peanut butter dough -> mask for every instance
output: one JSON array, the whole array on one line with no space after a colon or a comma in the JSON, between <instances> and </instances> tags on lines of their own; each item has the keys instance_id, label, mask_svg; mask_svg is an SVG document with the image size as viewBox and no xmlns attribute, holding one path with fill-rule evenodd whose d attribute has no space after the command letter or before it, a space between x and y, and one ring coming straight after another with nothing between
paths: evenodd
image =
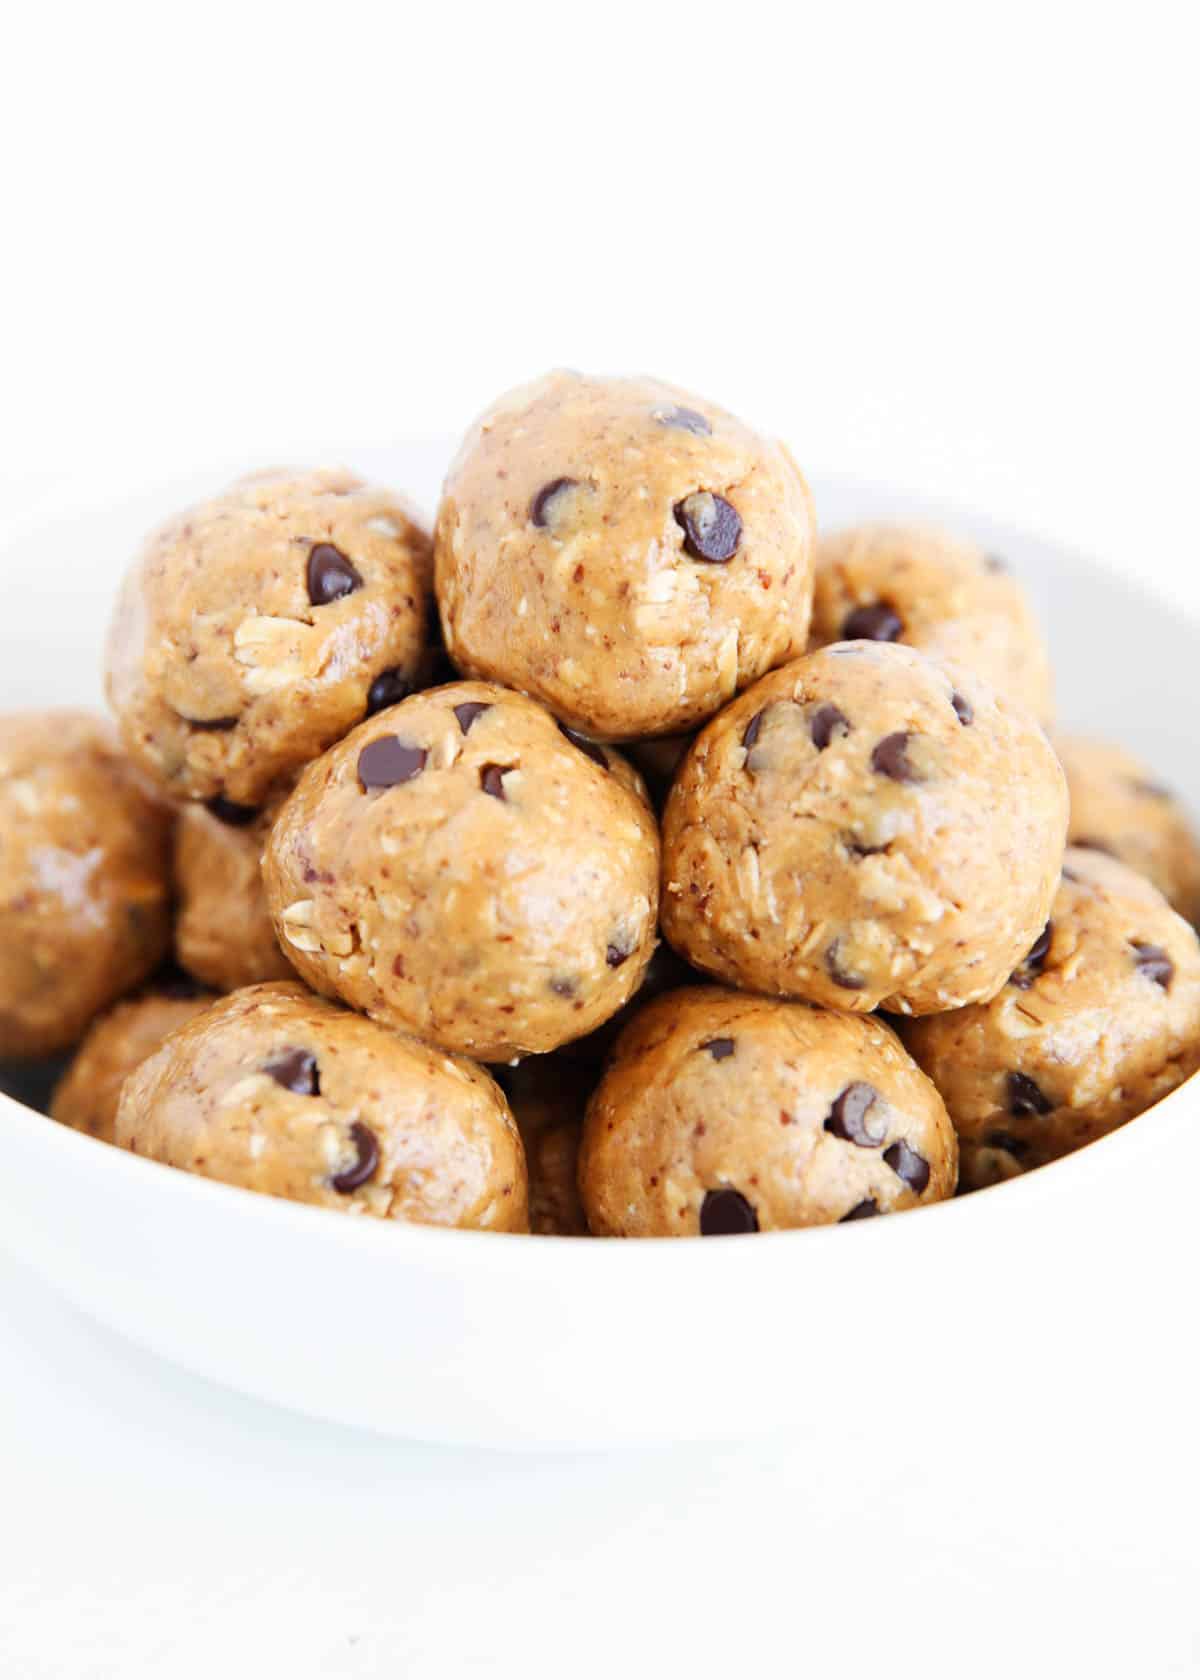
<instances>
[{"instance_id":1,"label":"peanut butter dough","mask_svg":"<svg viewBox=\"0 0 1200 1680\"><path fill-rule=\"evenodd\" d=\"M117 1144L170 1165L266 1194L368 1217L501 1231L528 1231L527 1178L520 1139L503 1095L483 1070L407 1036L401 1036L311 996L297 983L254 987L228 997L178 1032L126 1080L116 1125Z\"/></svg>"},{"instance_id":2,"label":"peanut butter dough","mask_svg":"<svg viewBox=\"0 0 1200 1680\"><path fill-rule=\"evenodd\" d=\"M404 501L341 470L302 473L270 472L243 479L226 494L181 514L154 533L123 583L108 643L108 692L129 751L173 796L258 806L277 781L299 770L371 711L395 702L416 685L427 653L431 555L429 539Z\"/></svg>"},{"instance_id":3,"label":"peanut butter dough","mask_svg":"<svg viewBox=\"0 0 1200 1680\"><path fill-rule=\"evenodd\" d=\"M1071 849L1047 926L1001 992L988 1003L907 1023L900 1029L911 1052L940 1090L961 1138L966 1184L974 1187L1059 1158L1120 1126L1158 1101L1200 1067L1200 946L1194 931L1146 880L1119 862L1090 850Z\"/></svg>"},{"instance_id":4,"label":"peanut butter dough","mask_svg":"<svg viewBox=\"0 0 1200 1680\"><path fill-rule=\"evenodd\" d=\"M626 1237L721 1235L855 1221L948 1198L956 1187L957 1149L953 1129L935 1089L916 1067L891 1029L878 1020L705 987L669 994L653 1002L622 1035L609 1070L589 1104L579 1165L580 1190L593 1234Z\"/></svg>"},{"instance_id":5,"label":"peanut butter dough","mask_svg":"<svg viewBox=\"0 0 1200 1680\"><path fill-rule=\"evenodd\" d=\"M560 371L502 397L469 431L447 478L435 536L437 589L447 649L463 672L506 683L542 701L564 721L594 738L612 740L680 732L704 720L771 667L804 651L811 612L814 521L809 491L788 453L715 406L670 386L646 379L596 379Z\"/></svg>"},{"instance_id":6,"label":"peanut butter dough","mask_svg":"<svg viewBox=\"0 0 1200 1680\"><path fill-rule=\"evenodd\" d=\"M997 693L1023 705L1046 723L1053 712L1052 679L1044 642L1025 593L999 557L988 554L976 544L930 527L868 522L824 536L818 546L812 633L813 647L857 639L898 641L973 672Z\"/></svg>"},{"instance_id":7,"label":"peanut butter dough","mask_svg":"<svg viewBox=\"0 0 1200 1680\"><path fill-rule=\"evenodd\" d=\"M50 1113L56 1121L111 1144L115 1141L115 1122L125 1078L162 1045L168 1036L206 1010L216 1001L214 995L195 988L155 989L119 1003L93 1025L52 1098Z\"/></svg>"},{"instance_id":8,"label":"peanut butter dough","mask_svg":"<svg viewBox=\"0 0 1200 1680\"><path fill-rule=\"evenodd\" d=\"M169 813L150 793L119 748L115 733L106 721L80 711L11 714L0 719L0 1058L30 1061L71 1047L100 1012L147 977L162 959L170 940Z\"/></svg>"},{"instance_id":9,"label":"peanut butter dough","mask_svg":"<svg viewBox=\"0 0 1200 1680\"><path fill-rule=\"evenodd\" d=\"M926 1014L988 999L1001 987L1044 925L1058 880L1067 822L1066 781L1045 736L1028 712L989 691L979 679L898 645L859 641L822 649L761 680L702 731L676 778L664 817L663 930L677 950L697 968L749 990L803 997L838 1009Z\"/></svg>"},{"instance_id":10,"label":"peanut butter dough","mask_svg":"<svg viewBox=\"0 0 1200 1680\"><path fill-rule=\"evenodd\" d=\"M276 820L264 861L267 895L282 946L308 983L379 1019L488 1062L548 1051L582 1036L616 1013L639 986L655 945L659 856L657 829L639 778L619 754L566 733L540 705L495 685L465 682L421 693L362 726L306 772Z\"/></svg>"},{"instance_id":11,"label":"peanut butter dough","mask_svg":"<svg viewBox=\"0 0 1200 1680\"><path fill-rule=\"evenodd\" d=\"M262 878L262 856L278 806L256 812L237 807L227 811L219 800L211 808L193 803L182 810L176 827L174 869L178 907L175 938L178 960L187 971L222 993L259 983L294 978L294 971L281 951L268 910Z\"/></svg>"},{"instance_id":12,"label":"peanut butter dough","mask_svg":"<svg viewBox=\"0 0 1200 1680\"><path fill-rule=\"evenodd\" d=\"M1057 736L1054 743L1066 773L1070 800L1070 844L1111 854L1148 878L1180 914L1194 924L1200 923L1200 840L1175 796L1138 758L1114 744L1072 736Z\"/></svg>"}]
</instances>

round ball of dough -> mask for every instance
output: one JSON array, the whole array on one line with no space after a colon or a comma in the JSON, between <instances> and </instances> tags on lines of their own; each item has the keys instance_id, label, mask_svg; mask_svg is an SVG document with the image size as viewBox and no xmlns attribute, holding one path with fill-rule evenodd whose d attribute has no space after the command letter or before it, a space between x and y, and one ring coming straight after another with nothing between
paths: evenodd
<instances>
[{"instance_id":1,"label":"round ball of dough","mask_svg":"<svg viewBox=\"0 0 1200 1680\"><path fill-rule=\"evenodd\" d=\"M1077 737L1057 736L1054 742L1067 777L1070 802L1069 843L1115 856L1151 881L1182 916L1194 923L1200 923L1200 842L1177 798L1139 759L1115 744Z\"/></svg>"},{"instance_id":2,"label":"round ball of dough","mask_svg":"<svg viewBox=\"0 0 1200 1680\"><path fill-rule=\"evenodd\" d=\"M267 906L262 877L262 856L278 806L272 805L261 811L236 807L227 810L218 800L210 808L196 803L182 808L175 832L174 873L177 900L176 953L182 967L222 994L258 983L295 977L294 970L282 953Z\"/></svg>"},{"instance_id":3,"label":"round ball of dough","mask_svg":"<svg viewBox=\"0 0 1200 1680\"><path fill-rule=\"evenodd\" d=\"M650 1005L623 1034L610 1067L588 1107L579 1166L580 1189L589 1224L596 1236L719 1235L848 1222L942 1200L954 1194L957 1165L956 1138L941 1100L888 1027L878 1020L705 987L669 994Z\"/></svg>"},{"instance_id":4,"label":"round ball of dough","mask_svg":"<svg viewBox=\"0 0 1200 1680\"><path fill-rule=\"evenodd\" d=\"M617 1012L638 987L655 945L659 854L657 828L636 774L616 752L568 735L541 706L508 690L469 681L422 693L361 727L305 773L276 820L264 862L267 894L283 949L309 984L381 1020L489 1062L549 1050L588 1032Z\"/></svg>"},{"instance_id":5,"label":"round ball of dough","mask_svg":"<svg viewBox=\"0 0 1200 1680\"><path fill-rule=\"evenodd\" d=\"M177 1032L125 1082L116 1125L117 1144L177 1168L274 1196L374 1218L503 1231L528 1230L527 1180L520 1139L503 1095L483 1070L410 1037L401 1036L313 997L296 983L249 988L222 1001Z\"/></svg>"},{"instance_id":6,"label":"round ball of dough","mask_svg":"<svg viewBox=\"0 0 1200 1680\"><path fill-rule=\"evenodd\" d=\"M0 717L0 1057L25 1060L53 1054L75 1044L94 1017L155 970L170 941L169 811L155 799L119 749L114 730L103 720L81 712L55 711Z\"/></svg>"},{"instance_id":7,"label":"round ball of dough","mask_svg":"<svg viewBox=\"0 0 1200 1680\"><path fill-rule=\"evenodd\" d=\"M54 1091L50 1109L52 1119L110 1144L115 1141L115 1121L125 1078L162 1045L168 1036L209 1008L215 997L193 986L157 988L120 1003L93 1025L63 1078Z\"/></svg>"},{"instance_id":8,"label":"round ball of dough","mask_svg":"<svg viewBox=\"0 0 1200 1680\"><path fill-rule=\"evenodd\" d=\"M940 1090L962 1141L967 1181L973 1186L1054 1160L1115 1129L1166 1095L1200 1066L1200 944L1194 931L1146 880L1115 860L1089 851L1071 849L1046 928L1002 991L989 1003L903 1025L906 1045Z\"/></svg>"},{"instance_id":9,"label":"round ball of dough","mask_svg":"<svg viewBox=\"0 0 1200 1680\"><path fill-rule=\"evenodd\" d=\"M371 711L393 703L416 686L426 652L431 566L430 540L406 504L386 490L368 486L344 471L278 472L243 479L226 494L177 516L153 534L123 583L109 637L107 688L128 749L137 762L174 796L258 806L277 781L300 769Z\"/></svg>"},{"instance_id":10,"label":"round ball of dough","mask_svg":"<svg viewBox=\"0 0 1200 1680\"><path fill-rule=\"evenodd\" d=\"M858 639L905 644L974 673L996 692L1024 706L1045 723L1053 713L1052 677L1045 644L1025 593L1002 561L972 542L930 527L869 523L826 534L818 545L812 632L813 647Z\"/></svg>"},{"instance_id":11,"label":"round ball of dough","mask_svg":"<svg viewBox=\"0 0 1200 1680\"><path fill-rule=\"evenodd\" d=\"M437 590L447 649L462 671L508 684L539 699L571 726L604 740L680 732L707 718L768 669L804 651L811 612L814 519L809 491L790 456L721 409L673 387L644 379L596 379L558 371L501 399L469 432L447 478L435 535Z\"/></svg>"},{"instance_id":12,"label":"round ball of dough","mask_svg":"<svg viewBox=\"0 0 1200 1680\"><path fill-rule=\"evenodd\" d=\"M926 1014L989 998L999 989L1045 923L1061 867L1067 819L1065 781L1052 749L1031 715L990 692L982 682L899 645L855 642L823 649L765 678L705 728L678 774L665 812L663 930L692 965L751 991L800 996L838 1009Z\"/></svg>"}]
</instances>

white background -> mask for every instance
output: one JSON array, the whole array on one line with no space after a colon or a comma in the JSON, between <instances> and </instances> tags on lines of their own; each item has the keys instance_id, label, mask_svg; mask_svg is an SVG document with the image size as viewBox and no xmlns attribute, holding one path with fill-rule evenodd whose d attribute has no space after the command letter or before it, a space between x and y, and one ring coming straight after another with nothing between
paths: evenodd
<instances>
[{"instance_id":1,"label":"white background","mask_svg":"<svg viewBox=\"0 0 1200 1680\"><path fill-rule=\"evenodd\" d=\"M19 578L22 526L106 489L122 498L173 474L353 452L355 443L454 431L501 389L553 364L661 373L785 434L804 464L945 497L1061 538L1200 605L1195 503L1200 367L1195 8L1185 5L630 5L512 4L21 7L0 37L0 457L6 587ZM90 1329L4 1261L0 1266L0 1673L18 1678L276 1673L299 1677L751 1672L1009 1674L1021 1666L1151 1676L1200 1673L1194 1450L1134 1416L1107 1463L1082 1463L1030 1372L1030 1405L1047 1407L1044 1452L1030 1456L991 1439L952 1477L937 1462L937 1435L881 1458L872 1507L850 1512L839 1498L836 1434L826 1463L798 1463L785 1444L624 1458L523 1461L381 1444L283 1418L195 1385Z\"/></svg>"}]
</instances>

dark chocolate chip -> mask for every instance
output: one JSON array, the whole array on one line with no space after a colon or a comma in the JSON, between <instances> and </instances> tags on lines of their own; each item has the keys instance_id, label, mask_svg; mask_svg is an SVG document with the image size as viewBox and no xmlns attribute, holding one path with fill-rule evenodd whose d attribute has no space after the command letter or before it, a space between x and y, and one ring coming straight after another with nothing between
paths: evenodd
<instances>
[{"instance_id":1,"label":"dark chocolate chip","mask_svg":"<svg viewBox=\"0 0 1200 1680\"><path fill-rule=\"evenodd\" d=\"M1135 964L1137 970L1165 990L1169 989L1175 973L1174 963L1163 947L1154 944L1137 941L1132 941L1133 949L1136 953Z\"/></svg>"},{"instance_id":2,"label":"dark chocolate chip","mask_svg":"<svg viewBox=\"0 0 1200 1680\"><path fill-rule=\"evenodd\" d=\"M289 1048L263 1066L263 1072L271 1077L278 1085L299 1096L320 1096L320 1082L317 1058L311 1053L299 1048Z\"/></svg>"},{"instance_id":3,"label":"dark chocolate chip","mask_svg":"<svg viewBox=\"0 0 1200 1680\"><path fill-rule=\"evenodd\" d=\"M366 1184L375 1174L379 1166L380 1154L378 1140L371 1128L361 1122L354 1122L350 1128L350 1138L356 1150L356 1159L352 1166L342 1173L331 1179L331 1187L339 1193L348 1194Z\"/></svg>"},{"instance_id":4,"label":"dark chocolate chip","mask_svg":"<svg viewBox=\"0 0 1200 1680\"><path fill-rule=\"evenodd\" d=\"M453 711L463 736L468 735L473 725L482 714L491 709L490 703L476 702L465 702L454 707Z\"/></svg>"},{"instance_id":5,"label":"dark chocolate chip","mask_svg":"<svg viewBox=\"0 0 1200 1680\"><path fill-rule=\"evenodd\" d=\"M572 997L576 995L578 983L576 979L568 977L555 977L549 982L550 990L556 995L562 997Z\"/></svg>"},{"instance_id":6,"label":"dark chocolate chip","mask_svg":"<svg viewBox=\"0 0 1200 1680\"><path fill-rule=\"evenodd\" d=\"M504 767L494 764L489 764L482 767L480 774L480 785L485 793L501 801L506 801L503 778L510 767Z\"/></svg>"},{"instance_id":7,"label":"dark chocolate chip","mask_svg":"<svg viewBox=\"0 0 1200 1680\"><path fill-rule=\"evenodd\" d=\"M884 1151L883 1156L884 1161L910 1189L920 1196L927 1188L930 1178L930 1167L926 1159L903 1140L899 1140Z\"/></svg>"},{"instance_id":8,"label":"dark chocolate chip","mask_svg":"<svg viewBox=\"0 0 1200 1680\"><path fill-rule=\"evenodd\" d=\"M1010 569L1009 565L1005 558L995 553L990 553L985 556L984 563L985 569L994 574L1001 574L1008 573Z\"/></svg>"},{"instance_id":9,"label":"dark chocolate chip","mask_svg":"<svg viewBox=\"0 0 1200 1680\"><path fill-rule=\"evenodd\" d=\"M1019 1160L1028 1155L1030 1146L1027 1141L1019 1138L1012 1134L1001 1131L990 1132L983 1141L987 1147L1007 1152Z\"/></svg>"},{"instance_id":10,"label":"dark chocolate chip","mask_svg":"<svg viewBox=\"0 0 1200 1680\"><path fill-rule=\"evenodd\" d=\"M1074 870L1068 866L1064 865L1061 872L1062 879L1078 885L1083 878Z\"/></svg>"},{"instance_id":11,"label":"dark chocolate chip","mask_svg":"<svg viewBox=\"0 0 1200 1680\"><path fill-rule=\"evenodd\" d=\"M824 1130L839 1138L863 1148L877 1148L885 1141L887 1129L885 1113L877 1090L866 1081L855 1081L846 1087L835 1100L824 1123Z\"/></svg>"},{"instance_id":12,"label":"dark chocolate chip","mask_svg":"<svg viewBox=\"0 0 1200 1680\"><path fill-rule=\"evenodd\" d=\"M824 751L829 745L836 735L841 736L849 733L850 728L849 721L839 707L831 703L827 703L818 707L810 721L810 733L813 743L819 751Z\"/></svg>"},{"instance_id":13,"label":"dark chocolate chip","mask_svg":"<svg viewBox=\"0 0 1200 1680\"><path fill-rule=\"evenodd\" d=\"M962 726L970 726L974 720L974 712L972 704L960 693L956 691L951 698L951 704Z\"/></svg>"},{"instance_id":14,"label":"dark chocolate chip","mask_svg":"<svg viewBox=\"0 0 1200 1680\"><path fill-rule=\"evenodd\" d=\"M705 1042L698 1047L703 1050L707 1050L715 1061L720 1061L733 1056L735 1049L735 1041L728 1037L718 1037Z\"/></svg>"},{"instance_id":15,"label":"dark chocolate chip","mask_svg":"<svg viewBox=\"0 0 1200 1680\"><path fill-rule=\"evenodd\" d=\"M317 607L328 605L357 591L363 584L362 576L349 558L333 544L319 542L310 549L307 570L307 584L310 603Z\"/></svg>"},{"instance_id":16,"label":"dark chocolate chip","mask_svg":"<svg viewBox=\"0 0 1200 1680\"><path fill-rule=\"evenodd\" d=\"M765 714L765 708L755 714L746 726L742 736L742 746L748 750L754 746L758 739Z\"/></svg>"},{"instance_id":17,"label":"dark chocolate chip","mask_svg":"<svg viewBox=\"0 0 1200 1680\"><path fill-rule=\"evenodd\" d=\"M1036 1082L1027 1075L1017 1072L1009 1072L1006 1082L1006 1092L1009 1111L1014 1117L1043 1116L1050 1113L1054 1106Z\"/></svg>"},{"instance_id":18,"label":"dark chocolate chip","mask_svg":"<svg viewBox=\"0 0 1200 1680\"><path fill-rule=\"evenodd\" d=\"M191 728L201 733L228 733L236 728L240 720L238 716L229 716L212 719L196 719L184 717L183 721Z\"/></svg>"},{"instance_id":19,"label":"dark chocolate chip","mask_svg":"<svg viewBox=\"0 0 1200 1680\"><path fill-rule=\"evenodd\" d=\"M395 736L381 736L368 743L359 755L358 772L361 783L366 790L390 788L410 781L422 772L427 762L427 750L403 741Z\"/></svg>"},{"instance_id":20,"label":"dark chocolate chip","mask_svg":"<svg viewBox=\"0 0 1200 1680\"><path fill-rule=\"evenodd\" d=\"M253 824L260 814L258 808L235 803L222 796L216 796L206 802L206 807L212 816L228 826L236 828L244 828Z\"/></svg>"},{"instance_id":21,"label":"dark chocolate chip","mask_svg":"<svg viewBox=\"0 0 1200 1680\"><path fill-rule=\"evenodd\" d=\"M736 509L722 497L703 491L696 491L674 506L674 517L684 534L684 550L697 560L721 564L729 562L737 552L743 531L742 520Z\"/></svg>"},{"instance_id":22,"label":"dark chocolate chip","mask_svg":"<svg viewBox=\"0 0 1200 1680\"><path fill-rule=\"evenodd\" d=\"M621 944L611 943L607 945L606 958L607 966L614 969L621 967L628 959L632 953L632 949L625 949Z\"/></svg>"},{"instance_id":23,"label":"dark chocolate chip","mask_svg":"<svg viewBox=\"0 0 1200 1680\"><path fill-rule=\"evenodd\" d=\"M1010 983L1018 989L1029 989L1043 969L1053 939L1053 922L1048 922L1021 965L1010 978Z\"/></svg>"},{"instance_id":24,"label":"dark chocolate chip","mask_svg":"<svg viewBox=\"0 0 1200 1680\"><path fill-rule=\"evenodd\" d=\"M881 642L895 642L903 632L904 627L902 619L889 605L880 602L864 605L853 609L843 621L841 635L843 640L867 640Z\"/></svg>"},{"instance_id":25,"label":"dark chocolate chip","mask_svg":"<svg viewBox=\"0 0 1200 1680\"><path fill-rule=\"evenodd\" d=\"M700 1212L700 1234L705 1237L756 1233L759 1229L758 1217L752 1204L736 1189L726 1187L707 1191Z\"/></svg>"},{"instance_id":26,"label":"dark chocolate chip","mask_svg":"<svg viewBox=\"0 0 1200 1680\"><path fill-rule=\"evenodd\" d=\"M606 771L609 767L608 760L603 748L596 743L586 738L564 724L560 723L558 727L563 735L574 745Z\"/></svg>"},{"instance_id":27,"label":"dark chocolate chip","mask_svg":"<svg viewBox=\"0 0 1200 1680\"><path fill-rule=\"evenodd\" d=\"M367 717L373 716L405 699L413 692L413 684L409 677L397 667L385 671L375 678L368 691Z\"/></svg>"},{"instance_id":28,"label":"dark chocolate chip","mask_svg":"<svg viewBox=\"0 0 1200 1680\"><path fill-rule=\"evenodd\" d=\"M671 409L656 411L653 417L658 424L675 429L681 429L698 436L709 436L712 430L710 422L696 410L682 406L677 406Z\"/></svg>"},{"instance_id":29,"label":"dark chocolate chip","mask_svg":"<svg viewBox=\"0 0 1200 1680\"><path fill-rule=\"evenodd\" d=\"M563 493L576 487L579 481L569 477L559 477L542 486L532 499L530 506L530 520L536 528L545 528L551 523L554 511L551 504Z\"/></svg>"},{"instance_id":30,"label":"dark chocolate chip","mask_svg":"<svg viewBox=\"0 0 1200 1680\"><path fill-rule=\"evenodd\" d=\"M834 941L828 948L825 954L826 969L834 983L841 988L850 991L863 991L867 984L866 978L843 969L840 965L839 956L841 940Z\"/></svg>"},{"instance_id":31,"label":"dark chocolate chip","mask_svg":"<svg viewBox=\"0 0 1200 1680\"><path fill-rule=\"evenodd\" d=\"M902 784L914 784L925 780L908 759L908 746L913 737L910 731L898 731L882 739L873 750L871 758L872 770Z\"/></svg>"},{"instance_id":32,"label":"dark chocolate chip","mask_svg":"<svg viewBox=\"0 0 1200 1680\"><path fill-rule=\"evenodd\" d=\"M858 1203L840 1219L838 1223L846 1223L874 1217L879 1214L879 1209L875 1199L869 1198Z\"/></svg>"}]
</instances>

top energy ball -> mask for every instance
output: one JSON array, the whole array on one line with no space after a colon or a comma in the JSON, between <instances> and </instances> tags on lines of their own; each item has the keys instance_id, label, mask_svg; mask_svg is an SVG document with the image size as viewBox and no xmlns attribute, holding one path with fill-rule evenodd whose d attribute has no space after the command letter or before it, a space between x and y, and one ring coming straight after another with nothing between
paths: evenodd
<instances>
[{"instance_id":1,"label":"top energy ball","mask_svg":"<svg viewBox=\"0 0 1200 1680\"><path fill-rule=\"evenodd\" d=\"M426 649L431 570L430 541L405 503L390 493L338 470L303 473L270 472L243 479L222 496L177 516L153 534L124 581L108 643L108 692L130 756L175 798L220 800L223 808L261 806L276 783L294 774L369 714L404 697L419 681Z\"/></svg>"},{"instance_id":2,"label":"top energy ball","mask_svg":"<svg viewBox=\"0 0 1200 1680\"><path fill-rule=\"evenodd\" d=\"M435 533L436 585L447 649L463 673L504 683L539 699L567 724L598 739L611 741L682 732L703 722L768 670L804 652L812 605L815 527L809 488L783 446L762 439L725 411L668 385L645 379L595 379L560 370L499 400L470 431L449 471Z\"/></svg>"}]
</instances>

